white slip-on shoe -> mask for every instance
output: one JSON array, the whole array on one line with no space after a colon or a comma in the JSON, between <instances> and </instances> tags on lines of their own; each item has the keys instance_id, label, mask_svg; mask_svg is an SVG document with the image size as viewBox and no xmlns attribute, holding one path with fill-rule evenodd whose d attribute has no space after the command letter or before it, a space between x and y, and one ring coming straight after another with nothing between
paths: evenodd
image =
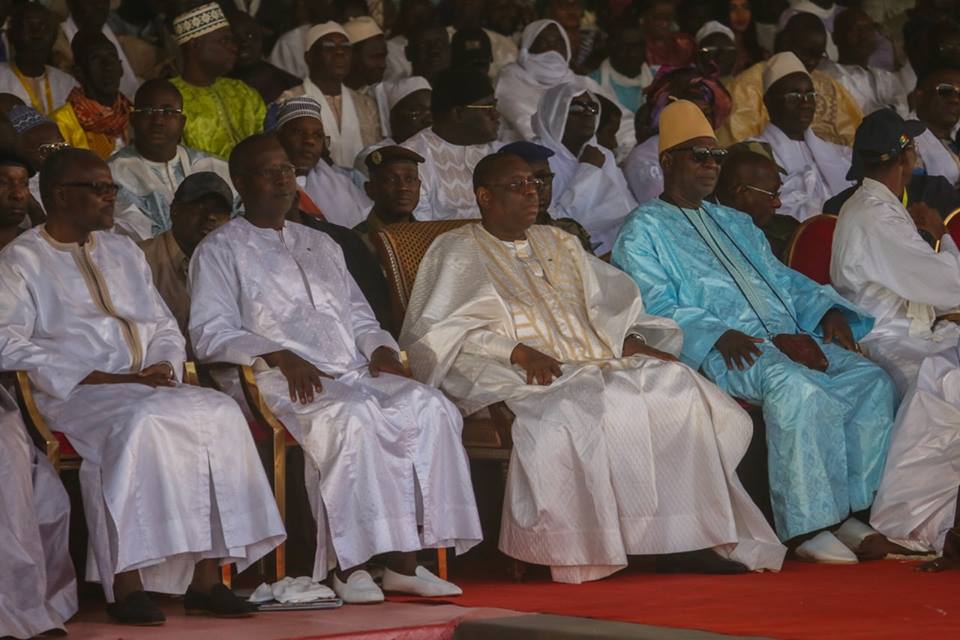
<instances>
[{"instance_id":1,"label":"white slip-on shoe","mask_svg":"<svg viewBox=\"0 0 960 640\"><path fill-rule=\"evenodd\" d=\"M855 518L849 517L834 533L835 537L839 540L852 551L856 553L864 539L872 535L878 534L878 532L866 524Z\"/></svg>"},{"instance_id":2,"label":"white slip-on shoe","mask_svg":"<svg viewBox=\"0 0 960 640\"><path fill-rule=\"evenodd\" d=\"M829 564L857 564L858 560L855 554L829 531L825 531L806 541L796 548L795 553L798 558L813 562Z\"/></svg>"},{"instance_id":3,"label":"white slip-on shoe","mask_svg":"<svg viewBox=\"0 0 960 640\"><path fill-rule=\"evenodd\" d=\"M364 570L359 570L352 573L345 583L341 581L336 573L333 574L332 587L334 591L345 604L368 604L384 602L384 592L377 586L368 572Z\"/></svg>"},{"instance_id":4,"label":"white slip-on shoe","mask_svg":"<svg viewBox=\"0 0 960 640\"><path fill-rule=\"evenodd\" d=\"M441 579L422 566L418 566L413 577L394 572L388 568L384 572L382 584L385 591L403 593L425 597L456 596L462 595L462 591L457 585Z\"/></svg>"}]
</instances>

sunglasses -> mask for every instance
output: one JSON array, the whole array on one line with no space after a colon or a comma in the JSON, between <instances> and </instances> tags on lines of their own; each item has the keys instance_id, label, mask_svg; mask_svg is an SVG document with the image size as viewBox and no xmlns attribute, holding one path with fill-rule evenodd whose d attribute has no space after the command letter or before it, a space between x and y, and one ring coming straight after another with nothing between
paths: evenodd
<instances>
[{"instance_id":1,"label":"sunglasses","mask_svg":"<svg viewBox=\"0 0 960 640\"><path fill-rule=\"evenodd\" d=\"M777 199L781 196L779 192L774 192L770 191L748 184L744 184L742 188L759 193L765 196L772 201Z\"/></svg>"},{"instance_id":2,"label":"sunglasses","mask_svg":"<svg viewBox=\"0 0 960 640\"><path fill-rule=\"evenodd\" d=\"M722 163L726 157L728 153L725 149L719 148L712 149L704 147L693 147L682 149L675 149L674 152L690 152L694 161L699 164L705 164L710 158L718 165Z\"/></svg>"},{"instance_id":3,"label":"sunglasses","mask_svg":"<svg viewBox=\"0 0 960 640\"><path fill-rule=\"evenodd\" d=\"M544 185L543 180L534 176L527 178L523 178L506 183L494 183L483 185L489 188L504 188L512 192L519 194L523 194L531 187L538 189Z\"/></svg>"},{"instance_id":4,"label":"sunglasses","mask_svg":"<svg viewBox=\"0 0 960 640\"><path fill-rule=\"evenodd\" d=\"M793 92L788 92L781 95L786 104L814 103L816 101L818 94L816 91L800 92L795 91Z\"/></svg>"},{"instance_id":5,"label":"sunglasses","mask_svg":"<svg viewBox=\"0 0 960 640\"><path fill-rule=\"evenodd\" d=\"M177 117L183 115L183 109L171 107L143 107L139 108L133 108L131 111L132 114L143 115L147 117L158 115L165 118Z\"/></svg>"},{"instance_id":6,"label":"sunglasses","mask_svg":"<svg viewBox=\"0 0 960 640\"><path fill-rule=\"evenodd\" d=\"M93 191L96 195L101 197L109 195L116 196L120 188L118 184L110 182L67 182L60 185L66 187L84 188Z\"/></svg>"},{"instance_id":7,"label":"sunglasses","mask_svg":"<svg viewBox=\"0 0 960 640\"><path fill-rule=\"evenodd\" d=\"M946 99L953 99L960 96L960 86L947 83L941 83L937 85L935 89L939 97Z\"/></svg>"},{"instance_id":8,"label":"sunglasses","mask_svg":"<svg viewBox=\"0 0 960 640\"><path fill-rule=\"evenodd\" d=\"M587 103L571 102L568 111L568 113L576 115L596 115L600 113L600 107L597 103L591 102Z\"/></svg>"}]
</instances>

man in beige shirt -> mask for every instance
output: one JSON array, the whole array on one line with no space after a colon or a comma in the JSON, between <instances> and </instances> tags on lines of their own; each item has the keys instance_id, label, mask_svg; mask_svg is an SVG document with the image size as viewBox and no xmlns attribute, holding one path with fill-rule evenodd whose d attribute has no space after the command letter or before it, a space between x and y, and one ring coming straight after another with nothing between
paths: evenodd
<instances>
[{"instance_id":1,"label":"man in beige shirt","mask_svg":"<svg viewBox=\"0 0 960 640\"><path fill-rule=\"evenodd\" d=\"M233 194L229 185L214 172L198 172L187 177L178 187L171 205L171 229L140 244L152 273L155 286L176 320L183 334L187 335L190 300L187 284L188 264L194 250L205 236L229 220L233 206Z\"/></svg>"}]
</instances>

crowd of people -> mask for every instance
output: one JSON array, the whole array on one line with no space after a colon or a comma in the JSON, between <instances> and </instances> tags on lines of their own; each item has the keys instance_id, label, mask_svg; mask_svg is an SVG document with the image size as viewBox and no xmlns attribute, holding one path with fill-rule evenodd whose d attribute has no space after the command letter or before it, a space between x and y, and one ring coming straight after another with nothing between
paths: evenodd
<instances>
[{"instance_id":1,"label":"crowd of people","mask_svg":"<svg viewBox=\"0 0 960 640\"><path fill-rule=\"evenodd\" d=\"M894 556L932 556L918 567L931 572L960 567L960 251L945 223L960 206L960 4L954 0L445 0L149 0L0 0L0 371L27 371L41 414L82 457L79 477L89 541L87 580L101 583L111 618L121 624L162 624L166 617L148 593L182 594L186 612L242 618L257 609L220 582L220 565L248 568L285 540L286 531L248 426L249 410L237 367L213 366L206 387L183 383L185 362L250 366L263 399L304 451L304 483L317 534L313 574L347 604L381 602L385 592L454 597L461 589L419 563L417 551L451 547L464 554L483 539L462 433L463 418L503 401L515 418L498 547L512 558L549 567L554 580L574 583L605 578L625 567L630 556L654 556L657 572L738 573L780 569L785 557L842 565ZM77 610L77 585L68 549L70 502L54 470L30 440L11 390L0 385L0 636L28 637L63 626ZM396 317L373 239L392 224L476 220L439 236L423 256L404 317ZM822 213L838 215L825 286L789 268L791 240L805 221ZM772 514L769 521L736 475L755 429L745 404L763 413Z\"/></svg>"}]
</instances>

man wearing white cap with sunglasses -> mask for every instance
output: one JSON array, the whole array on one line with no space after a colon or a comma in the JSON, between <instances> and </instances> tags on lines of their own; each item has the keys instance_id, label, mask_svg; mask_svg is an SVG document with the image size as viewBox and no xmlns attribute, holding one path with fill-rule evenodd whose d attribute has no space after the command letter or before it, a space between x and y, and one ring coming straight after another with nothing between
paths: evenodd
<instances>
[{"instance_id":1,"label":"man wearing white cap with sunglasses","mask_svg":"<svg viewBox=\"0 0 960 640\"><path fill-rule=\"evenodd\" d=\"M850 149L819 138L811 127L814 117L818 96L809 72L797 56L790 52L782 52L769 59L763 72L764 102L771 119L757 139L771 145L776 162L788 172L783 183L779 213L792 216L801 221L822 212L823 202L852 185L845 177L850 164Z\"/></svg>"},{"instance_id":2,"label":"man wearing white cap with sunglasses","mask_svg":"<svg viewBox=\"0 0 960 640\"><path fill-rule=\"evenodd\" d=\"M632 276L638 285L649 313L674 319L685 334L680 358L733 396L762 407L766 430L772 505L777 533L802 559L831 563L856 563L861 541L874 532L850 515L869 508L880 479L893 418L895 387L882 369L856 353L856 342L870 330L873 321L834 291L787 268L772 254L769 243L747 214L704 200L716 187L720 162L725 155L702 111L692 102L678 101L666 107L660 117L660 155L664 178L664 194L640 207L627 219L613 248L613 262ZM830 531L846 520L835 535Z\"/></svg>"},{"instance_id":3,"label":"man wearing white cap with sunglasses","mask_svg":"<svg viewBox=\"0 0 960 640\"><path fill-rule=\"evenodd\" d=\"M305 56L309 72L302 85L286 92L278 100L279 105L293 97L306 96L316 100L320 105L324 132L330 138L329 149L331 159L336 166L351 168L357 156L364 148L379 141L382 136L376 100L347 87L344 82L351 70L353 52L349 35L340 24L332 21L312 26L308 33Z\"/></svg>"}]
</instances>

